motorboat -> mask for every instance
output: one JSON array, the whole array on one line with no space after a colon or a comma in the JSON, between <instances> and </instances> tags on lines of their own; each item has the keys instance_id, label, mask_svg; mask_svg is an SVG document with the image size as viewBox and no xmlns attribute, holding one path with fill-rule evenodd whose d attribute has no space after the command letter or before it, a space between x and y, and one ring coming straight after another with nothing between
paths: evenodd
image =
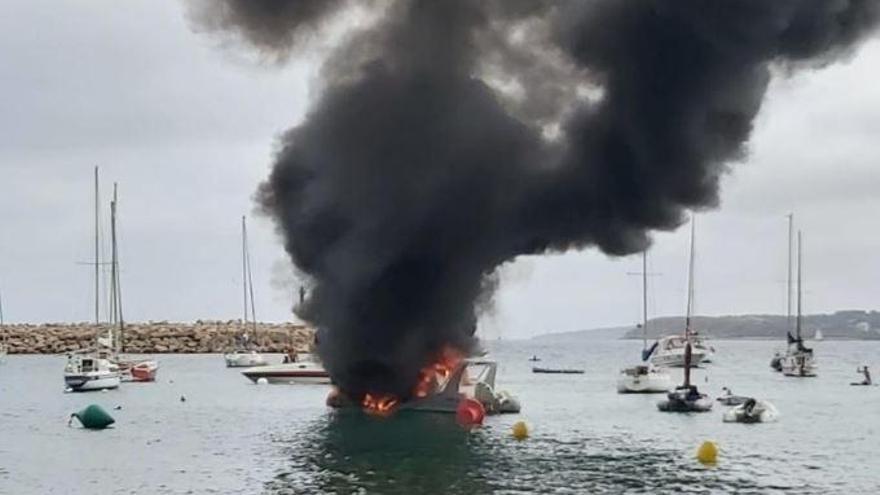
<instances>
[{"instance_id":1,"label":"motorboat","mask_svg":"<svg viewBox=\"0 0 880 495\"><path fill-rule=\"evenodd\" d=\"M252 367L242 371L243 375L255 383L264 378L270 384L278 383L293 384L330 384L331 380L329 375L315 355L306 353L301 353L296 355L292 362Z\"/></svg>"},{"instance_id":2,"label":"motorboat","mask_svg":"<svg viewBox=\"0 0 880 495\"><path fill-rule=\"evenodd\" d=\"M776 421L779 416L777 409L770 402L748 398L745 402L726 411L723 416L723 422L730 423L763 423Z\"/></svg>"},{"instance_id":3,"label":"motorboat","mask_svg":"<svg viewBox=\"0 0 880 495\"><path fill-rule=\"evenodd\" d=\"M651 363L658 367L684 367L684 351L687 338L683 335L672 335L661 338L658 343L657 348L651 358ZM692 366L699 366L706 356L706 352L692 347Z\"/></svg>"},{"instance_id":4,"label":"motorboat","mask_svg":"<svg viewBox=\"0 0 880 495\"><path fill-rule=\"evenodd\" d=\"M617 383L617 389L618 393L661 393L668 392L672 387L672 382L671 377L665 369L658 368L648 363L635 366L621 370Z\"/></svg>"},{"instance_id":5,"label":"motorboat","mask_svg":"<svg viewBox=\"0 0 880 495\"><path fill-rule=\"evenodd\" d=\"M120 384L121 378L118 366L110 360L100 356L96 353L70 354L64 369L64 380L66 388L72 391L92 391L117 388Z\"/></svg>"},{"instance_id":6,"label":"motorboat","mask_svg":"<svg viewBox=\"0 0 880 495\"><path fill-rule=\"evenodd\" d=\"M718 397L716 400L723 405L730 406L737 406L742 404L749 400L749 397L737 395L732 394L732 391L728 388L723 386L724 395Z\"/></svg>"},{"instance_id":7,"label":"motorboat","mask_svg":"<svg viewBox=\"0 0 880 495\"><path fill-rule=\"evenodd\" d=\"M227 367L234 368L248 368L269 365L263 355L254 350L248 350L238 349L224 354L224 359Z\"/></svg>"},{"instance_id":8,"label":"motorboat","mask_svg":"<svg viewBox=\"0 0 880 495\"><path fill-rule=\"evenodd\" d=\"M582 369L562 368L555 368L533 367L532 370L533 373L544 374L583 374L586 372Z\"/></svg>"},{"instance_id":9,"label":"motorboat","mask_svg":"<svg viewBox=\"0 0 880 495\"><path fill-rule=\"evenodd\" d=\"M505 391L497 391L495 385L497 366L495 361L479 358L461 359L447 376L433 376L433 390L423 396L414 398L398 403L394 400L385 402L396 404L385 411L404 411L446 413L455 414L462 400L471 399L480 402L487 414L519 413L522 406L516 397ZM334 388L328 397L327 405L335 408L362 407Z\"/></svg>"},{"instance_id":10,"label":"motorboat","mask_svg":"<svg viewBox=\"0 0 880 495\"><path fill-rule=\"evenodd\" d=\"M143 360L116 360L121 374L121 380L124 382L155 382L159 366L157 361L151 359Z\"/></svg>"},{"instance_id":11,"label":"motorboat","mask_svg":"<svg viewBox=\"0 0 880 495\"><path fill-rule=\"evenodd\" d=\"M695 385L685 385L677 387L674 391L668 393L666 400L662 401L657 404L658 409L663 412L707 412L711 410L713 403L707 395L699 392Z\"/></svg>"}]
</instances>

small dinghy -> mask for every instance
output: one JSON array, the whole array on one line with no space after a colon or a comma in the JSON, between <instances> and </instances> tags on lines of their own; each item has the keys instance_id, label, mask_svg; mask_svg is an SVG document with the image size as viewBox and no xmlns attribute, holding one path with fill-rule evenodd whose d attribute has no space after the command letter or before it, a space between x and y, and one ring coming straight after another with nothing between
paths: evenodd
<instances>
[{"instance_id":1,"label":"small dinghy","mask_svg":"<svg viewBox=\"0 0 880 495\"><path fill-rule=\"evenodd\" d=\"M725 393L725 394L717 398L717 401L723 405L730 406L736 406L744 404L750 398L745 396L734 395L730 389L726 387L721 388Z\"/></svg>"},{"instance_id":2,"label":"small dinghy","mask_svg":"<svg viewBox=\"0 0 880 495\"><path fill-rule=\"evenodd\" d=\"M581 369L555 368L549 368L533 367L532 370L533 373L558 374L583 374L586 372Z\"/></svg>"},{"instance_id":3,"label":"small dinghy","mask_svg":"<svg viewBox=\"0 0 880 495\"><path fill-rule=\"evenodd\" d=\"M723 421L727 423L763 423L776 421L779 415L777 410L770 402L758 400L749 397L744 403L725 412L723 416Z\"/></svg>"}]
</instances>

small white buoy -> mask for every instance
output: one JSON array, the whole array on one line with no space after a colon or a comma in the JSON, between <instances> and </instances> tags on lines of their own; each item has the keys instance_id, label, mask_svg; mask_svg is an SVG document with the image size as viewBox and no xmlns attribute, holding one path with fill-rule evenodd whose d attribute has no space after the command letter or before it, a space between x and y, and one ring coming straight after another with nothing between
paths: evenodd
<instances>
[{"instance_id":1,"label":"small white buoy","mask_svg":"<svg viewBox=\"0 0 880 495\"><path fill-rule=\"evenodd\" d=\"M266 377L260 377L256 382L257 385L266 385L269 383Z\"/></svg>"}]
</instances>

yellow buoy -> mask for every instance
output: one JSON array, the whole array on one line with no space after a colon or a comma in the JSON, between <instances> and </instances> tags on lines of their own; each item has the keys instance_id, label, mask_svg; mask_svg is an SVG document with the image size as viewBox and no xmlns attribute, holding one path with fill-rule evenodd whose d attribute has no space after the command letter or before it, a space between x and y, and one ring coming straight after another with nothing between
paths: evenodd
<instances>
[{"instance_id":1,"label":"yellow buoy","mask_svg":"<svg viewBox=\"0 0 880 495\"><path fill-rule=\"evenodd\" d=\"M513 425L512 430L513 437L518 440L522 440L526 439L529 435L528 427L527 427L526 423L522 421L518 421Z\"/></svg>"},{"instance_id":2,"label":"yellow buoy","mask_svg":"<svg viewBox=\"0 0 880 495\"><path fill-rule=\"evenodd\" d=\"M700 446L697 451L697 459L703 464L715 464L717 461L718 449L715 443L711 441L704 441Z\"/></svg>"}]
</instances>

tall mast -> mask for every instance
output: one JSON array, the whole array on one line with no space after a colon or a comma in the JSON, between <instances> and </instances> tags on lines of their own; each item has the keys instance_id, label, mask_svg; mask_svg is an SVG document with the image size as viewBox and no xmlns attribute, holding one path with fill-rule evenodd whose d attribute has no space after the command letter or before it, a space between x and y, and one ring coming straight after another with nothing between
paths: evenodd
<instances>
[{"instance_id":1,"label":"tall mast","mask_svg":"<svg viewBox=\"0 0 880 495\"><path fill-rule=\"evenodd\" d=\"M642 254L642 263L643 301L643 351L647 349L647 328L648 324L647 313L647 249Z\"/></svg>"},{"instance_id":2,"label":"tall mast","mask_svg":"<svg viewBox=\"0 0 880 495\"><path fill-rule=\"evenodd\" d=\"M243 310L244 314L243 319L244 330L246 331L248 322L248 303L247 280L247 263L246 240L246 217L242 216L241 224L242 236L242 278L243 300Z\"/></svg>"},{"instance_id":3,"label":"tall mast","mask_svg":"<svg viewBox=\"0 0 880 495\"><path fill-rule=\"evenodd\" d=\"M111 278L111 305L115 323L118 325L119 333L116 344L119 352L124 351L124 320L122 306L122 298L121 279L118 250L117 229L118 201L118 185L114 182L113 199L111 203L111 229L112 251Z\"/></svg>"},{"instance_id":4,"label":"tall mast","mask_svg":"<svg viewBox=\"0 0 880 495\"><path fill-rule=\"evenodd\" d=\"M94 314L95 318L95 329L96 347L98 344L97 340L99 335L100 316L99 314L100 304L100 258L99 231L100 227L99 222L100 215L99 194L99 171L97 166L94 167L94 190L95 194L94 209L94 224L95 228L94 235L94 258L95 276L94 280L95 296Z\"/></svg>"},{"instance_id":5,"label":"tall mast","mask_svg":"<svg viewBox=\"0 0 880 495\"><path fill-rule=\"evenodd\" d=\"M787 293L786 297L787 307L787 317L786 322L787 328L787 332L790 332L792 327L792 297L793 287L792 264L793 238L793 213L787 214L788 220L788 240L787 263Z\"/></svg>"},{"instance_id":6,"label":"tall mast","mask_svg":"<svg viewBox=\"0 0 880 495\"><path fill-rule=\"evenodd\" d=\"M796 337L799 342L801 341L801 331L802 309L802 235L801 231L798 231L797 250L797 307L796 330Z\"/></svg>"},{"instance_id":7,"label":"tall mast","mask_svg":"<svg viewBox=\"0 0 880 495\"><path fill-rule=\"evenodd\" d=\"M688 277L687 307L686 310L685 335L689 342L691 328L691 321L693 309L694 289L694 268L695 246L695 217L692 216L691 223L690 252L689 256Z\"/></svg>"},{"instance_id":8,"label":"tall mast","mask_svg":"<svg viewBox=\"0 0 880 495\"><path fill-rule=\"evenodd\" d=\"M252 271L250 262L249 247L249 243L245 239L245 257L247 269L247 282L250 301L251 317L251 321L255 344L257 342L257 327L255 311L254 290L253 291Z\"/></svg>"},{"instance_id":9,"label":"tall mast","mask_svg":"<svg viewBox=\"0 0 880 495\"><path fill-rule=\"evenodd\" d=\"M0 326L4 325L4 318L2 300L2 290L0 290Z\"/></svg>"}]
</instances>

